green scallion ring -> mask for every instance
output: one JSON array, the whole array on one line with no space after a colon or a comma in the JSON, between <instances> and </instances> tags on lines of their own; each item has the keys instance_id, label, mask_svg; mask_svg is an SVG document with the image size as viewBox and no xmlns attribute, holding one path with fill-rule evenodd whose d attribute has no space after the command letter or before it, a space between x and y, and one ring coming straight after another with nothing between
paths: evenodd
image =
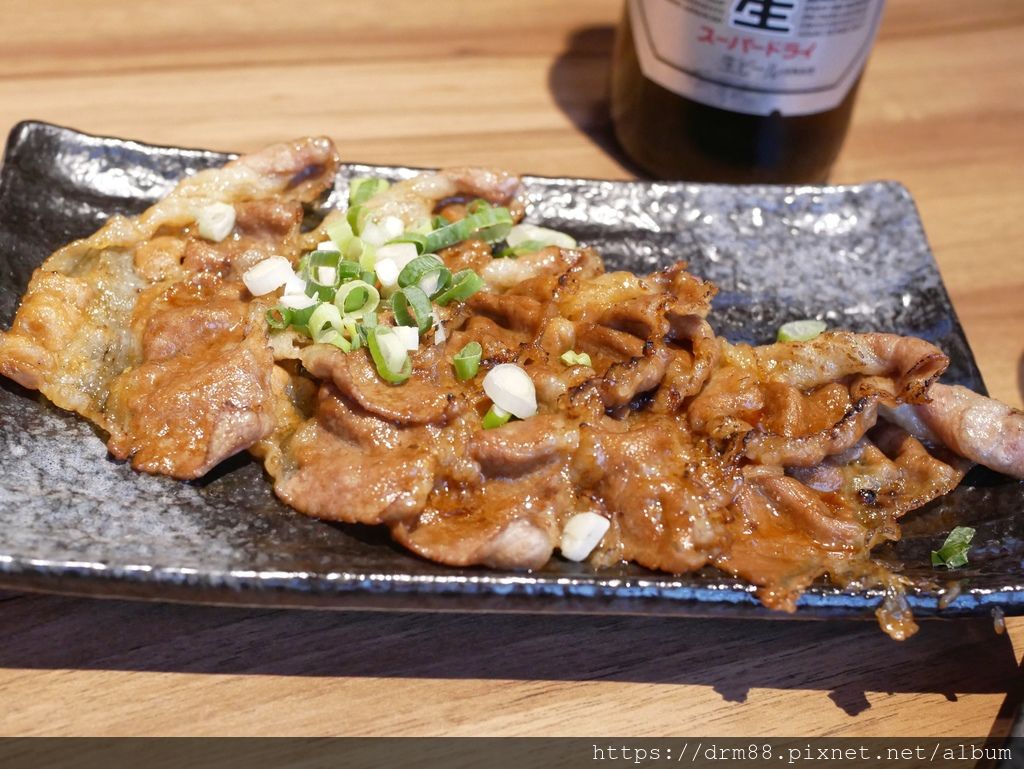
<instances>
[{"instance_id":1,"label":"green scallion ring","mask_svg":"<svg viewBox=\"0 0 1024 769\"><path fill-rule=\"evenodd\" d=\"M439 272L446 267L441 259L434 255L430 254L417 257L408 263L400 272L397 281L399 287L403 288L413 285L418 285L421 279L434 272Z\"/></svg>"},{"instance_id":2,"label":"green scallion ring","mask_svg":"<svg viewBox=\"0 0 1024 769\"><path fill-rule=\"evenodd\" d=\"M343 317L341 327L342 332L351 343L351 350L359 349L362 345L362 337L359 330L359 326L355 319Z\"/></svg>"},{"instance_id":3,"label":"green scallion ring","mask_svg":"<svg viewBox=\"0 0 1024 769\"><path fill-rule=\"evenodd\" d=\"M463 347L453 358L453 364L457 378L461 381L465 381L473 378L478 372L482 354L482 348L479 342L473 341Z\"/></svg>"},{"instance_id":4,"label":"green scallion ring","mask_svg":"<svg viewBox=\"0 0 1024 769\"><path fill-rule=\"evenodd\" d=\"M519 256L540 251L548 245L538 240L527 240L515 246L507 246L495 255L500 258L515 258Z\"/></svg>"},{"instance_id":5,"label":"green scallion ring","mask_svg":"<svg viewBox=\"0 0 1024 769\"><path fill-rule=\"evenodd\" d=\"M273 330L284 330L291 324L293 312L290 308L279 306L266 311L266 321L269 327Z\"/></svg>"},{"instance_id":6,"label":"green scallion ring","mask_svg":"<svg viewBox=\"0 0 1024 769\"><path fill-rule=\"evenodd\" d=\"M492 429L506 424L511 418L511 413L505 411L493 404L482 420L482 425L484 429Z\"/></svg>"},{"instance_id":7,"label":"green scallion ring","mask_svg":"<svg viewBox=\"0 0 1024 769\"><path fill-rule=\"evenodd\" d=\"M316 250L308 254L305 259L306 270L312 275L314 268L324 266L336 268L341 257L340 251Z\"/></svg>"},{"instance_id":8,"label":"green scallion ring","mask_svg":"<svg viewBox=\"0 0 1024 769\"><path fill-rule=\"evenodd\" d=\"M358 279L362 276L362 271L359 264L353 261L349 261L345 260L338 263L337 268L337 273L336 286L348 281Z\"/></svg>"},{"instance_id":9,"label":"green scallion ring","mask_svg":"<svg viewBox=\"0 0 1024 769\"><path fill-rule=\"evenodd\" d=\"M392 310L398 325L411 326L416 326L422 335L432 324L432 311L430 301L424 292L417 286L408 286L395 292L391 298ZM409 311L410 306L415 318Z\"/></svg>"},{"instance_id":10,"label":"green scallion ring","mask_svg":"<svg viewBox=\"0 0 1024 769\"><path fill-rule=\"evenodd\" d=\"M426 235L421 233L408 231L404 233L399 237L393 240L389 241L389 243L411 243L415 245L418 253L423 254L426 243Z\"/></svg>"},{"instance_id":11,"label":"green scallion ring","mask_svg":"<svg viewBox=\"0 0 1024 769\"><path fill-rule=\"evenodd\" d=\"M353 345L341 332L334 328L328 328L320 334L320 338L313 340L320 344L328 344L336 347L347 353L352 351Z\"/></svg>"},{"instance_id":12,"label":"green scallion ring","mask_svg":"<svg viewBox=\"0 0 1024 769\"><path fill-rule=\"evenodd\" d=\"M477 213L471 213L461 220L436 229L426 236L424 253L433 253L473 237L479 237L489 242L504 238L513 225L512 217L508 209L501 207L478 208Z\"/></svg>"},{"instance_id":13,"label":"green scallion ring","mask_svg":"<svg viewBox=\"0 0 1024 769\"><path fill-rule=\"evenodd\" d=\"M315 343L319 343L329 336L330 332L337 331L341 324L341 315L339 309L331 303L322 303L316 306L307 324L309 334Z\"/></svg>"},{"instance_id":14,"label":"green scallion ring","mask_svg":"<svg viewBox=\"0 0 1024 769\"><path fill-rule=\"evenodd\" d=\"M306 295L316 298L319 302L333 302L335 295L335 289L333 285L327 286L319 285L310 278L307 281L305 289Z\"/></svg>"},{"instance_id":15,"label":"green scallion ring","mask_svg":"<svg viewBox=\"0 0 1024 769\"><path fill-rule=\"evenodd\" d=\"M338 289L334 298L334 304L339 311L343 313L345 317L350 317L358 320L376 309L380 302L380 295L378 290L368 282L357 279L343 283ZM349 301L353 295L360 298L357 300Z\"/></svg>"},{"instance_id":16,"label":"green scallion ring","mask_svg":"<svg viewBox=\"0 0 1024 769\"><path fill-rule=\"evenodd\" d=\"M361 232L364 218L363 216L364 208L360 205L355 206L350 206L346 214L346 221L352 229L357 235Z\"/></svg>"},{"instance_id":17,"label":"green scallion ring","mask_svg":"<svg viewBox=\"0 0 1024 769\"><path fill-rule=\"evenodd\" d=\"M344 219L337 219L326 227L326 231L330 239L344 252L347 245L354 237L354 232L350 224Z\"/></svg>"},{"instance_id":18,"label":"green scallion ring","mask_svg":"<svg viewBox=\"0 0 1024 769\"><path fill-rule=\"evenodd\" d=\"M368 337L371 331L378 326L378 318L376 312L370 312L365 315L358 327L358 331L361 338L364 343L368 343Z\"/></svg>"},{"instance_id":19,"label":"green scallion ring","mask_svg":"<svg viewBox=\"0 0 1024 769\"><path fill-rule=\"evenodd\" d=\"M388 189L390 185L388 181L382 178L372 177L359 177L351 180L349 188L349 204L350 208L361 206L376 195Z\"/></svg>"},{"instance_id":20,"label":"green scallion ring","mask_svg":"<svg viewBox=\"0 0 1024 769\"><path fill-rule=\"evenodd\" d=\"M308 324L313 313L319 305L315 304L300 310L291 310L291 326L308 334Z\"/></svg>"},{"instance_id":21,"label":"green scallion ring","mask_svg":"<svg viewBox=\"0 0 1024 769\"><path fill-rule=\"evenodd\" d=\"M481 289L485 283L471 268L457 273L452 277L452 285L433 299L440 306L445 306L453 301L464 301Z\"/></svg>"},{"instance_id":22,"label":"green scallion ring","mask_svg":"<svg viewBox=\"0 0 1024 769\"><path fill-rule=\"evenodd\" d=\"M409 378L412 370L411 359L398 339L397 335L389 327L377 326L369 329L367 336L367 342L371 357L380 376L386 381L393 384L398 384Z\"/></svg>"}]
</instances>

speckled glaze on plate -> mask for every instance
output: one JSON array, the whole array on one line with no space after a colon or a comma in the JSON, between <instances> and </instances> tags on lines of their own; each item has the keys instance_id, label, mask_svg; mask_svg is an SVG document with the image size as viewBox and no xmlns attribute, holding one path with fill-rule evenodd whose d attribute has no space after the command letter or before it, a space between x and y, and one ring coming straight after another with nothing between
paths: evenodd
<instances>
[{"instance_id":1,"label":"speckled glaze on plate","mask_svg":"<svg viewBox=\"0 0 1024 769\"><path fill-rule=\"evenodd\" d=\"M751 586L711 569L684 576L658 574L631 566L600 570L556 559L537 573L447 568L399 550L379 529L327 524L298 515L276 500L259 466L243 457L228 462L197 483L143 475L108 457L103 441L86 421L3 379L0 385L0 586L18 589L221 604L422 610L626 613L816 618L870 616L881 597L874 591L839 590L823 582L805 593L796 616L770 612L759 606ZM729 339L765 343L785 320L823 314L836 326L918 335L936 343L953 358L946 380L982 389L981 379L933 259L912 201L904 187L888 181L837 187L747 187L526 177L530 220L567 230L603 253L609 266L644 272L683 258L694 272L719 284L712 325ZM7 328L33 269L54 249L99 227L112 212L139 213L188 173L225 162L226 155L91 136L31 121L17 126L10 135L0 179L0 324ZM977 471L956 492L905 518L905 540L878 553L919 582L909 598L919 616L1024 612L1024 515L1024 485ZM927 555L956 523L978 528L969 568L958 572L960 595L950 602L949 575L931 569ZM343 199L353 175L409 176L414 169L346 165L326 206Z\"/></svg>"}]
</instances>

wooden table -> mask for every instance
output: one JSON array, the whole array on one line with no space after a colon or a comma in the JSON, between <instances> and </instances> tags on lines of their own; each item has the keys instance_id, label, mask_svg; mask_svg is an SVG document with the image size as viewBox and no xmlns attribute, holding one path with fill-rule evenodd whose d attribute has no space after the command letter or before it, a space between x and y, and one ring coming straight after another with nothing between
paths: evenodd
<instances>
[{"instance_id":1,"label":"wooden table","mask_svg":"<svg viewBox=\"0 0 1024 769\"><path fill-rule=\"evenodd\" d=\"M1008 634L995 635L990 621L933 622L903 645L890 641L871 624L294 612L189 607L0 594L0 734L682 735L923 735L999 733L1017 700L1024 620L1008 620ZM246 151L295 134L322 133L335 137L347 159L420 165L487 163L550 175L627 176L610 148L605 89L611 40L622 0L341 3L159 1L0 0L0 132L28 117L159 143ZM1024 184L1024 4L1017 0L892 0L859 99L852 130L833 178L839 182L895 177L908 185L919 205L935 252L992 393L1019 406L1024 375Z\"/></svg>"}]
</instances>

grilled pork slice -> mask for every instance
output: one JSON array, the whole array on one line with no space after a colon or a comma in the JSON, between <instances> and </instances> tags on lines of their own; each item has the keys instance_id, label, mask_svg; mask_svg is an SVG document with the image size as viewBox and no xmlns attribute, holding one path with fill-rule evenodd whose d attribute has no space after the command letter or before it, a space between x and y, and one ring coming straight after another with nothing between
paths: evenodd
<instances>
[{"instance_id":1,"label":"grilled pork slice","mask_svg":"<svg viewBox=\"0 0 1024 769\"><path fill-rule=\"evenodd\" d=\"M298 254L304 203L317 198L333 181L338 157L328 139L306 139L275 146L183 180L167 197L136 218L114 216L96 234L58 250L35 272L9 332L0 333L0 372L27 387L39 390L58 406L78 412L110 434L109 448L116 457L130 458L137 469L182 478L198 478L223 459L254 444L274 428L269 347L263 307L252 303L239 278L250 266L273 254ZM216 205L226 206L234 225L217 240L202 236L196 219Z\"/></svg>"}]
</instances>

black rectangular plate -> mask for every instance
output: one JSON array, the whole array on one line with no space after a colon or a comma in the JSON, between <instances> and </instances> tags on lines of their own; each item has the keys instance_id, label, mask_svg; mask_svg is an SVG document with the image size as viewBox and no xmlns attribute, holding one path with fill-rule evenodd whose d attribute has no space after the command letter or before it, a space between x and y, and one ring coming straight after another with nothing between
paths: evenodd
<instances>
[{"instance_id":1,"label":"black rectangular plate","mask_svg":"<svg viewBox=\"0 0 1024 769\"><path fill-rule=\"evenodd\" d=\"M0 395L0 587L81 594L225 604L424 610L628 613L786 617L761 608L751 586L711 569L679 577L626 566L600 570L555 559L544 569L530 573L443 567L407 554L378 529L327 524L296 514L275 499L259 465L239 457L197 483L141 475L108 457L102 440L86 422L3 379ZM906 189L890 181L838 187L747 187L526 177L530 220L568 231L603 253L610 267L645 272L681 259L720 287L712 320L718 332L735 341L767 342L785 320L824 314L834 326L916 335L937 343L953 360L945 380L984 388ZM0 178L0 323L7 328L33 270L54 248L95 231L112 213L138 214L187 174L225 162L227 155L98 137L30 121L12 130ZM905 519L905 540L881 553L919 582L909 598L919 615L958 616L1000 610L1018 614L1024 606L1022 499L1024 486L978 472L954 493ZM796 618L870 616L880 598L877 592L842 591L822 582L803 595ZM929 565L928 554L957 523L978 528L969 569L938 575ZM342 199L353 175L410 176L415 169L346 164L327 205ZM961 578L959 597L947 604L936 578Z\"/></svg>"}]
</instances>

